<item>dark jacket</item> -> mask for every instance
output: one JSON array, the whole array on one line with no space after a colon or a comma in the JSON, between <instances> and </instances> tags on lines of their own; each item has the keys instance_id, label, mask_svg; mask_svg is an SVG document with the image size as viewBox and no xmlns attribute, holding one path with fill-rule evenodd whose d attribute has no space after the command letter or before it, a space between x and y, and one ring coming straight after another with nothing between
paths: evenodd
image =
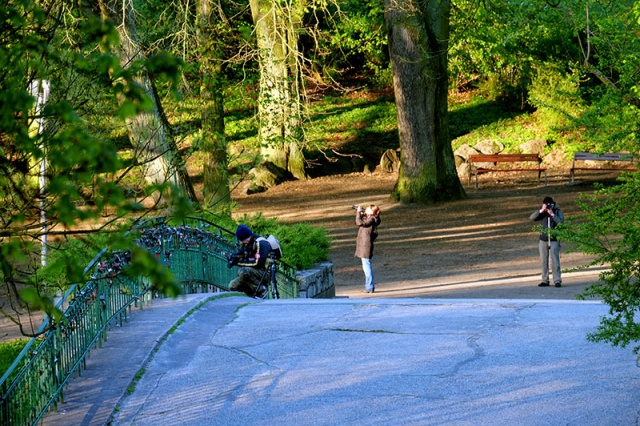
<instances>
[{"instance_id":1,"label":"dark jacket","mask_svg":"<svg viewBox=\"0 0 640 426\"><path fill-rule=\"evenodd\" d=\"M372 239L372 235L377 233L376 228L380 225L381 221L380 216L365 216L357 212L355 220L355 224L359 227L356 244L356 249L355 256L361 258L373 258L373 248L374 244Z\"/></svg>"},{"instance_id":2,"label":"dark jacket","mask_svg":"<svg viewBox=\"0 0 640 426\"><path fill-rule=\"evenodd\" d=\"M269 242L265 240L257 241L258 235L254 233L251 238L248 244L241 247L237 254L239 259L237 265L243 267L251 267L257 269L264 269L266 260L271 249Z\"/></svg>"},{"instance_id":3,"label":"dark jacket","mask_svg":"<svg viewBox=\"0 0 640 426\"><path fill-rule=\"evenodd\" d=\"M546 211L542 213L538 209L530 215L530 219L534 221L541 221L542 229L539 235L539 239L543 241L547 241L550 239L547 237L551 236L551 241L558 241L554 234L549 232L549 228L553 229L560 223L564 223L564 216L557 203L552 210L555 217L551 217Z\"/></svg>"}]
</instances>

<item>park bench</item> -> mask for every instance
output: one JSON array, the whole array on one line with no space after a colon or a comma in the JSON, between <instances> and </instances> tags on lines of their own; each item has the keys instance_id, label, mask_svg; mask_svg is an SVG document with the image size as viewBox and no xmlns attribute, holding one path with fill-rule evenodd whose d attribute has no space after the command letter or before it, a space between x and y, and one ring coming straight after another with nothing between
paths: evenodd
<instances>
[{"instance_id":1,"label":"park bench","mask_svg":"<svg viewBox=\"0 0 640 426\"><path fill-rule=\"evenodd\" d=\"M576 169L577 170L602 171L638 171L636 164L636 158L632 154L626 153L605 153L601 154L584 152L575 152L573 159L572 166L570 170L569 179L572 184ZM632 166L627 165L607 167L608 168L600 168L587 166L577 167L576 165L576 161L610 161L632 163Z\"/></svg>"},{"instance_id":2,"label":"park bench","mask_svg":"<svg viewBox=\"0 0 640 426\"><path fill-rule=\"evenodd\" d=\"M542 160L538 154L473 154L469 156L469 184L471 184L471 177L475 175L475 187L478 188L478 175L486 173L524 172L533 171L538 172L538 181L544 171L545 181L545 186L547 183L547 177L546 168L541 167ZM515 167L503 168L499 168L493 167L491 163L524 163ZM526 163L535 163L531 166L527 166Z\"/></svg>"}]
</instances>

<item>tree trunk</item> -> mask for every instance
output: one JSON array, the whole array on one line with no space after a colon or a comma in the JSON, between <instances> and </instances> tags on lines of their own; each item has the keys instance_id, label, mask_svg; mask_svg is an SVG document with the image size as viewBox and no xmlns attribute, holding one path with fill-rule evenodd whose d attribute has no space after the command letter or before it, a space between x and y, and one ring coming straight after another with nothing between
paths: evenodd
<instances>
[{"instance_id":1,"label":"tree trunk","mask_svg":"<svg viewBox=\"0 0 640 426\"><path fill-rule=\"evenodd\" d=\"M257 37L259 55L260 77L259 109L261 152L265 159L299 179L306 179L304 168L304 158L301 146L304 137L301 123L300 68L298 53L298 31L300 27L304 1L293 2L288 9L281 9L282 3L269 0L249 0Z\"/></svg>"},{"instance_id":2,"label":"tree trunk","mask_svg":"<svg viewBox=\"0 0 640 426\"><path fill-rule=\"evenodd\" d=\"M390 55L393 69L393 79L397 110L398 129L401 149L401 165L394 195L403 203L418 202L426 203L467 197L458 178L450 140L448 118L448 78L447 74L450 0L385 0L385 15L387 23Z\"/></svg>"},{"instance_id":3,"label":"tree trunk","mask_svg":"<svg viewBox=\"0 0 640 426\"><path fill-rule=\"evenodd\" d=\"M176 145L162 119L163 114L162 107L157 98L151 81L147 74L143 74L137 78L137 83L141 86L154 104L150 111L142 112L126 120L130 140L140 157L140 161L145 180L148 184L160 184L171 183L192 201L198 201L185 166ZM106 0L99 3L103 19L109 20L115 24L120 37L121 47L119 54L121 65L125 68L134 61L143 60L144 56L138 42L135 21L135 12L131 0Z\"/></svg>"},{"instance_id":4,"label":"tree trunk","mask_svg":"<svg viewBox=\"0 0 640 426\"><path fill-rule=\"evenodd\" d=\"M231 202L229 187L227 148L224 119L224 99L222 89L222 71L219 56L223 47L217 41L212 29L213 9L214 5L211 0L199 0L197 4L198 38L202 70L202 81L200 93L203 106L201 112L202 123L201 134L206 160L204 167L203 207L210 209L214 207L218 210L225 211L229 209Z\"/></svg>"}]
</instances>

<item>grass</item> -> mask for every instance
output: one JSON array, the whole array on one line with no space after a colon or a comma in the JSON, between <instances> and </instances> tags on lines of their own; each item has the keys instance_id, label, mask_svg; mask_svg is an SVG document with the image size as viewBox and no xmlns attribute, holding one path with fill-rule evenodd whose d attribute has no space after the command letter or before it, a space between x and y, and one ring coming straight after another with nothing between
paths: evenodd
<instances>
[{"instance_id":1,"label":"grass","mask_svg":"<svg viewBox=\"0 0 640 426\"><path fill-rule=\"evenodd\" d=\"M343 95L333 93L314 97L307 108L305 124L306 148L304 156L314 164L320 163L319 171L311 172L312 177L332 173L330 160L338 173L351 171L351 163L346 164L349 158L360 157L376 165L385 149L399 149L399 141L396 126L396 108L392 94L361 91ZM538 114L513 107L507 104L486 99L476 93L468 92L464 94L451 94L449 102L449 122L453 150L464 144L474 145L479 141L487 139L498 140L508 149L532 139L544 138L556 141L560 137ZM242 110L234 109L226 118L226 129L232 145L232 154L244 149L244 160L254 159L258 148L257 143L258 125L252 103L251 108ZM238 105L237 100L229 99L229 104ZM342 166L339 160L344 158Z\"/></svg>"}]
</instances>

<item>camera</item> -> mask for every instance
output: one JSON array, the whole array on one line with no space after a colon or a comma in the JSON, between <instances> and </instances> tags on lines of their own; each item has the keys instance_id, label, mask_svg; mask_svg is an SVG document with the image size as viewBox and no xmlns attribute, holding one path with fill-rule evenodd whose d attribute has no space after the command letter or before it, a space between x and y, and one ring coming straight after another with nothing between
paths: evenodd
<instances>
[{"instance_id":1,"label":"camera","mask_svg":"<svg viewBox=\"0 0 640 426\"><path fill-rule=\"evenodd\" d=\"M549 202L551 203L545 203L548 209L549 209L553 210L555 207L555 203Z\"/></svg>"},{"instance_id":2,"label":"camera","mask_svg":"<svg viewBox=\"0 0 640 426\"><path fill-rule=\"evenodd\" d=\"M360 216L364 216L365 214L365 208L357 205L352 205L352 209L359 210L358 212Z\"/></svg>"},{"instance_id":3,"label":"camera","mask_svg":"<svg viewBox=\"0 0 640 426\"><path fill-rule=\"evenodd\" d=\"M239 257L235 254L233 254L229 256L227 260L228 260L227 265L228 268L231 268L237 264L238 264L239 260Z\"/></svg>"}]
</instances>

